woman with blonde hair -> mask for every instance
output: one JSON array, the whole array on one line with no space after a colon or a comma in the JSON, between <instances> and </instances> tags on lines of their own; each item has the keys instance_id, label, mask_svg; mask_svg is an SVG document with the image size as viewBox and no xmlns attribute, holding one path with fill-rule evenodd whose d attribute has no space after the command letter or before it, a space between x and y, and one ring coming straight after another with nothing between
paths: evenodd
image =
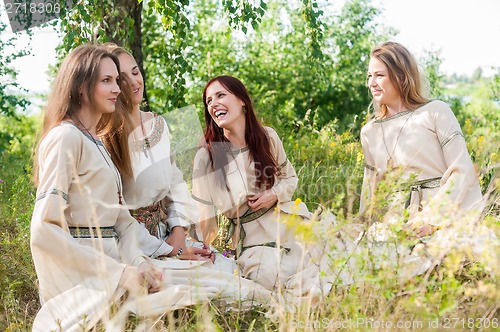
<instances>
[{"instance_id":1,"label":"woman with blonde hair","mask_svg":"<svg viewBox=\"0 0 500 332\"><path fill-rule=\"evenodd\" d=\"M372 103L376 116L361 129L361 141L365 158L364 193L361 198L361 211L373 196L378 181L383 178L384 174L398 169L402 171L405 178L415 177L410 184L398 193L406 195L402 208L409 208L410 216L410 223L414 223L416 235L420 237L429 235L442 226L442 219L438 218L417 221L419 212L425 214L441 201L448 200L455 206L464 210L481 207L482 198L477 175L467 149L466 143L459 124L450 107L442 101L429 99L424 95L425 88L416 60L404 46L395 42L387 42L374 48L371 53L368 71L368 86L373 98Z\"/></svg>"},{"instance_id":2,"label":"woman with blonde hair","mask_svg":"<svg viewBox=\"0 0 500 332\"><path fill-rule=\"evenodd\" d=\"M365 162L365 166L360 211L366 220L370 222L367 234L371 241L372 257L378 257L382 263L392 262L401 268L395 272L406 278L425 272L441 259L446 246L458 247L468 245L475 248L473 236L467 233L477 220L483 204L478 178L459 124L453 112L444 101L429 99L426 95L425 82L414 57L403 45L395 42L386 42L374 47L370 54L368 70L368 87L371 93L374 117L361 128L361 141ZM409 232L402 232L408 243L402 245L395 239L400 239L398 228L401 224ZM454 238L463 238L468 239L455 244Z\"/></svg>"}]
</instances>

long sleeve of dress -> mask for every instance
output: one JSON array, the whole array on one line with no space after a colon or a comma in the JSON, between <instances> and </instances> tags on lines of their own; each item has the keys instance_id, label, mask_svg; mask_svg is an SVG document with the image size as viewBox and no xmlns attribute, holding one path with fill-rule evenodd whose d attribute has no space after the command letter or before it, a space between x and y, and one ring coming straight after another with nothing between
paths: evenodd
<instances>
[{"instance_id":1,"label":"long sleeve of dress","mask_svg":"<svg viewBox=\"0 0 500 332\"><path fill-rule=\"evenodd\" d=\"M139 239L148 237L150 241L157 238L150 235L148 231L144 227L140 227L138 223L130 214L128 210L122 209L119 214L118 218L115 225L115 230L118 235L118 245L122 261L127 264L138 266L145 261L144 252L140 250ZM165 243L169 248L170 246Z\"/></svg>"},{"instance_id":2,"label":"long sleeve of dress","mask_svg":"<svg viewBox=\"0 0 500 332\"><path fill-rule=\"evenodd\" d=\"M177 226L182 226L187 230L200 218L194 201L190 194L186 183L184 180L183 175L174 162L173 161L171 170L172 174L172 184L168 193L162 200L162 204L167 217L167 222L170 228Z\"/></svg>"},{"instance_id":3,"label":"long sleeve of dress","mask_svg":"<svg viewBox=\"0 0 500 332\"><path fill-rule=\"evenodd\" d=\"M137 234L139 246L143 249L144 254L152 258L156 258L160 256L165 256L172 252L173 247L171 246L162 239L160 239L150 234L148 230L144 227L140 225L136 221L137 225Z\"/></svg>"},{"instance_id":4,"label":"long sleeve of dress","mask_svg":"<svg viewBox=\"0 0 500 332\"><path fill-rule=\"evenodd\" d=\"M196 233L198 237L198 240L210 243L216 238L218 230L216 219L216 211L209 189L210 187L208 181L210 171L208 165L209 159L207 150L202 148L198 152L195 157L193 175L193 188L192 195L196 203L199 213L199 221L196 227Z\"/></svg>"},{"instance_id":5,"label":"long sleeve of dress","mask_svg":"<svg viewBox=\"0 0 500 332\"><path fill-rule=\"evenodd\" d=\"M375 166L374 168L375 163L371 155L366 148L368 145L367 139L362 130L361 133L361 143L363 151L364 159L364 173L361 193L360 200L360 206L359 210L361 214L364 212L371 198L372 192L374 190L376 183L376 178L377 172Z\"/></svg>"},{"instance_id":6,"label":"long sleeve of dress","mask_svg":"<svg viewBox=\"0 0 500 332\"><path fill-rule=\"evenodd\" d=\"M480 208L482 203L480 189L478 179L459 124L453 113L447 104L439 102L435 111L432 115L435 119L435 129L437 137L441 146L443 155L447 168L442 176L439 191L434 195L424 210L433 209L433 201L440 201L444 198L456 203L458 207L466 209L474 208ZM439 224L438 220L434 220L433 224Z\"/></svg>"},{"instance_id":7,"label":"long sleeve of dress","mask_svg":"<svg viewBox=\"0 0 500 332\"><path fill-rule=\"evenodd\" d=\"M31 225L31 237L30 242L35 265L40 282L40 290L42 302L47 300L73 287L81 281L90 278L103 278L111 289L115 289L126 265L92 246L81 244L78 239L73 238L68 231L68 216L72 216L72 205L84 205L90 202L80 201L69 195L70 188L84 192L89 189L80 183L76 170L82 158L82 142L83 136L74 135L75 128L57 128L58 135L52 132L44 138L39 150L39 185ZM111 226L116 223L111 220L109 225L96 225L96 219L91 218L87 220L81 220L78 225ZM133 261L137 259L131 250L128 258ZM119 224L117 232L123 231ZM77 213L73 219L79 218ZM87 208L92 211L92 205Z\"/></svg>"},{"instance_id":8,"label":"long sleeve of dress","mask_svg":"<svg viewBox=\"0 0 500 332\"><path fill-rule=\"evenodd\" d=\"M288 159L282 142L273 128L266 127L270 138L272 152L276 157L277 165L280 172L280 176L272 188L276 193L279 202L286 202L291 200L298 184L298 177L292 165Z\"/></svg>"}]
</instances>

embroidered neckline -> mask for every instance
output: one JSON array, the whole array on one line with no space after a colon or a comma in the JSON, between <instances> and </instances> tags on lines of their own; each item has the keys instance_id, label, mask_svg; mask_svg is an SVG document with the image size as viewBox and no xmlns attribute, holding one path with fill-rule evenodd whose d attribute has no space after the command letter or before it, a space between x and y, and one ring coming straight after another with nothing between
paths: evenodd
<instances>
[{"instance_id":1,"label":"embroidered neckline","mask_svg":"<svg viewBox=\"0 0 500 332\"><path fill-rule=\"evenodd\" d=\"M398 113L397 113L389 117L380 119L374 121L374 123L381 123L389 121L403 116L411 113L415 111L417 109L413 109L405 111Z\"/></svg>"},{"instance_id":2,"label":"embroidered neckline","mask_svg":"<svg viewBox=\"0 0 500 332\"><path fill-rule=\"evenodd\" d=\"M154 120L152 132L138 140L138 151L146 151L154 147L159 142L164 131L164 121L159 117L161 116L154 115Z\"/></svg>"},{"instance_id":3,"label":"embroidered neckline","mask_svg":"<svg viewBox=\"0 0 500 332\"><path fill-rule=\"evenodd\" d=\"M231 150L231 154L234 155L235 155L245 152L249 150L249 147L247 146L244 147L239 149L233 150Z\"/></svg>"},{"instance_id":4,"label":"embroidered neckline","mask_svg":"<svg viewBox=\"0 0 500 332\"><path fill-rule=\"evenodd\" d=\"M60 125L65 124L69 124L73 126L79 130L84 136L92 142L100 146L104 146L101 140L97 140L95 139L76 125L76 124L70 121L65 120L63 121L62 121Z\"/></svg>"},{"instance_id":5,"label":"embroidered neckline","mask_svg":"<svg viewBox=\"0 0 500 332\"><path fill-rule=\"evenodd\" d=\"M425 106L434 100L430 100L425 103L421 105L416 108L407 110L402 112L397 113L389 117L375 120L374 123L381 123L389 121L406 115L412 113L417 110Z\"/></svg>"}]
</instances>

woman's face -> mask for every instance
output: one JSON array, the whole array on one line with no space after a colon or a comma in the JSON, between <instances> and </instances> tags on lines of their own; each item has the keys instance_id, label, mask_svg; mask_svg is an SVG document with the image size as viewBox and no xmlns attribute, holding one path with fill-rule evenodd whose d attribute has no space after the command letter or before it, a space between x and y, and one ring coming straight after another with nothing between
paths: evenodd
<instances>
[{"instance_id":1,"label":"woman's face","mask_svg":"<svg viewBox=\"0 0 500 332\"><path fill-rule=\"evenodd\" d=\"M370 60L368 70L368 86L373 97L373 100L381 105L383 104L388 105L392 104L400 99L400 95L390 78L387 66L381 61L377 59L372 57Z\"/></svg>"},{"instance_id":2,"label":"woman's face","mask_svg":"<svg viewBox=\"0 0 500 332\"><path fill-rule=\"evenodd\" d=\"M217 125L222 128L229 128L233 124L240 121L244 121L245 117L243 110L244 102L235 95L229 91L218 81L215 81L209 85L206 90L206 98L205 102L207 106L210 115Z\"/></svg>"},{"instance_id":3,"label":"woman's face","mask_svg":"<svg viewBox=\"0 0 500 332\"><path fill-rule=\"evenodd\" d=\"M98 79L94 89L94 100L96 111L102 114L115 112L115 106L120 90L118 83L119 74L116 66L112 59L106 57L101 60L99 67Z\"/></svg>"},{"instance_id":4,"label":"woman's face","mask_svg":"<svg viewBox=\"0 0 500 332\"><path fill-rule=\"evenodd\" d=\"M124 53L118 57L120 63L121 75L128 81L131 92L132 101L133 105L140 105L142 101L143 97L144 86L143 81L143 77L136 62L134 58L128 54Z\"/></svg>"}]
</instances>

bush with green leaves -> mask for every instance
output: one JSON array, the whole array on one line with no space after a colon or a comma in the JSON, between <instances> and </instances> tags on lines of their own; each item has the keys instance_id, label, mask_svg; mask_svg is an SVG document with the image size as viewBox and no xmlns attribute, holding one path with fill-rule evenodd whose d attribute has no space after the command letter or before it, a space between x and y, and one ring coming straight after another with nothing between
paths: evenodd
<instances>
[{"instance_id":1,"label":"bush with green leaves","mask_svg":"<svg viewBox=\"0 0 500 332\"><path fill-rule=\"evenodd\" d=\"M17 115L16 117L5 116L0 118L0 131L2 139L0 141L0 207L0 255L0 286L2 290L0 294L0 300L3 309L0 313L0 330L4 330L9 326L24 327L28 329L39 306L36 276L30 253L29 238L29 226L35 198L35 189L31 180L32 169L31 164L31 155L35 140L35 134L37 126L37 118L30 116Z\"/></svg>"}]
</instances>

